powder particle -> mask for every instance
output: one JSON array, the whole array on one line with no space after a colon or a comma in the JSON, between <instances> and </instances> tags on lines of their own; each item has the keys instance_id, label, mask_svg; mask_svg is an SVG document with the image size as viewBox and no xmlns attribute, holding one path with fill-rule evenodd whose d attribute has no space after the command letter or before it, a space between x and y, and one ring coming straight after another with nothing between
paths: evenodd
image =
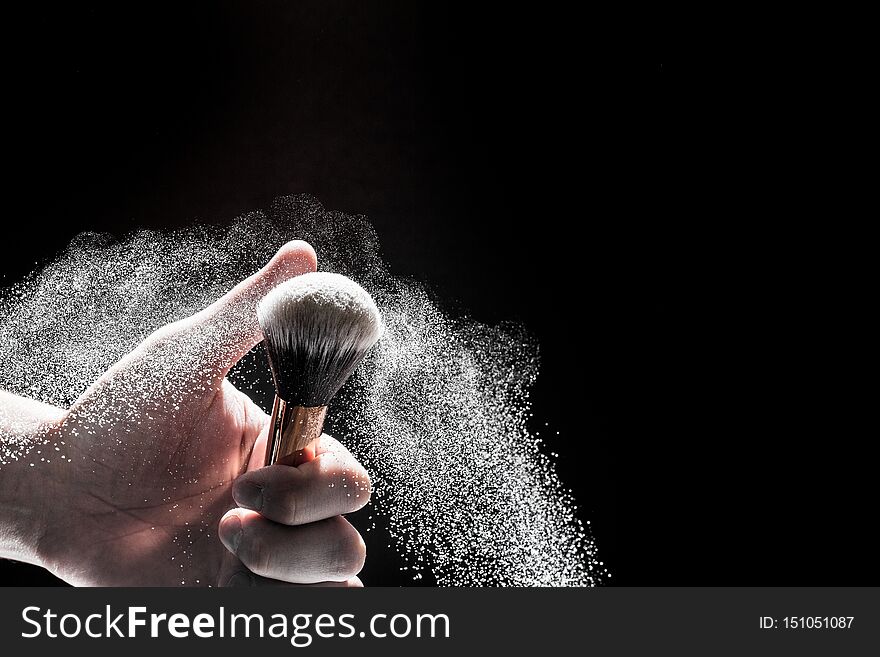
<instances>
[{"instance_id":1,"label":"powder particle","mask_svg":"<svg viewBox=\"0 0 880 657\"><path fill-rule=\"evenodd\" d=\"M0 293L0 388L55 405L68 407L100 374L158 327L199 311L266 262L280 245L291 239L305 239L317 249L320 269L350 275L374 296L385 321L385 334L332 406L327 427L365 464L374 482L373 514L386 518L395 546L416 580L429 572L439 585L566 586L599 584L608 573L595 556L595 544L577 517L575 501L559 480L550 458L540 451L540 439L528 431L529 390L537 375L537 345L522 327L514 325L489 326L444 312L421 284L392 275L381 258L376 232L365 218L326 210L310 196L278 198L268 212L247 214L223 228L196 227L165 233L142 231L117 242L106 235L82 234L53 262ZM272 384L260 346L229 373L237 387L265 400ZM5 441L0 463L16 458L32 446L14 442L13 436L0 436ZM186 353L170 354L168 381L185 365Z\"/></svg>"}]
</instances>

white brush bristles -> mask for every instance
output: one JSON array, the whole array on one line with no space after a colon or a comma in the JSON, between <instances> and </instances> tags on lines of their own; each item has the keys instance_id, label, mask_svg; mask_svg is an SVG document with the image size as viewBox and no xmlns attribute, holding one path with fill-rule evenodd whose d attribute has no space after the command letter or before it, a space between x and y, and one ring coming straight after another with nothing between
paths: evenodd
<instances>
[{"instance_id":1,"label":"white brush bristles","mask_svg":"<svg viewBox=\"0 0 880 657\"><path fill-rule=\"evenodd\" d=\"M281 284L268 293L258 306L257 315L263 332L278 395L288 403L303 406L322 406L329 402L382 334L383 327L380 313L373 299L360 285L340 274L316 272L298 276Z\"/></svg>"}]
</instances>

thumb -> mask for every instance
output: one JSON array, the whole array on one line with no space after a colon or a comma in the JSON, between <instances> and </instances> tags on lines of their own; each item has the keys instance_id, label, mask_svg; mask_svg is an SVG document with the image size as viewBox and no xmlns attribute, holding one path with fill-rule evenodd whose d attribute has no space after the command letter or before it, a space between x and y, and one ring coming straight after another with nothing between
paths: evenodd
<instances>
[{"instance_id":1,"label":"thumb","mask_svg":"<svg viewBox=\"0 0 880 657\"><path fill-rule=\"evenodd\" d=\"M190 349L196 346L201 366L223 378L236 362L263 339L256 314L256 308L261 299L272 289L279 284L298 275L316 270L317 258L314 250L307 242L296 240L284 245L263 268L237 285L222 297L203 310L190 317L165 327L170 334L155 336L163 343L169 338L174 342L181 338L186 340Z\"/></svg>"}]
</instances>

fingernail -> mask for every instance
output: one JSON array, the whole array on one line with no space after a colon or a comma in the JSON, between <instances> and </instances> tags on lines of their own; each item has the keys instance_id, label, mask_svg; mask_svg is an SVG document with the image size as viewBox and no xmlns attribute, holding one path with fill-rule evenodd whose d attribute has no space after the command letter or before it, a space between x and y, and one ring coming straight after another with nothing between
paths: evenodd
<instances>
[{"instance_id":1,"label":"fingernail","mask_svg":"<svg viewBox=\"0 0 880 657\"><path fill-rule=\"evenodd\" d=\"M247 481L237 482L233 488L233 497L235 501L239 506L256 511L260 511L263 503L263 491L262 487Z\"/></svg>"},{"instance_id":2,"label":"fingernail","mask_svg":"<svg viewBox=\"0 0 880 657\"><path fill-rule=\"evenodd\" d=\"M221 541L231 552L236 553L241 541L242 532L241 521L237 515L232 515L222 521L219 532Z\"/></svg>"}]
</instances>

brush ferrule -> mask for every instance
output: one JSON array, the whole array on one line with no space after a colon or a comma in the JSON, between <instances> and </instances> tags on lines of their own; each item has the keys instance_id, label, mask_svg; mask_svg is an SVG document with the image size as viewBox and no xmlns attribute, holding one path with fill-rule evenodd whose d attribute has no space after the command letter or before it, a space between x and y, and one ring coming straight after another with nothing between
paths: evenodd
<instances>
[{"instance_id":1,"label":"brush ferrule","mask_svg":"<svg viewBox=\"0 0 880 657\"><path fill-rule=\"evenodd\" d=\"M309 407L290 405L282 399L276 395L273 407L266 456L266 465L281 463L292 464L294 455L318 440L322 432L328 406Z\"/></svg>"}]
</instances>

